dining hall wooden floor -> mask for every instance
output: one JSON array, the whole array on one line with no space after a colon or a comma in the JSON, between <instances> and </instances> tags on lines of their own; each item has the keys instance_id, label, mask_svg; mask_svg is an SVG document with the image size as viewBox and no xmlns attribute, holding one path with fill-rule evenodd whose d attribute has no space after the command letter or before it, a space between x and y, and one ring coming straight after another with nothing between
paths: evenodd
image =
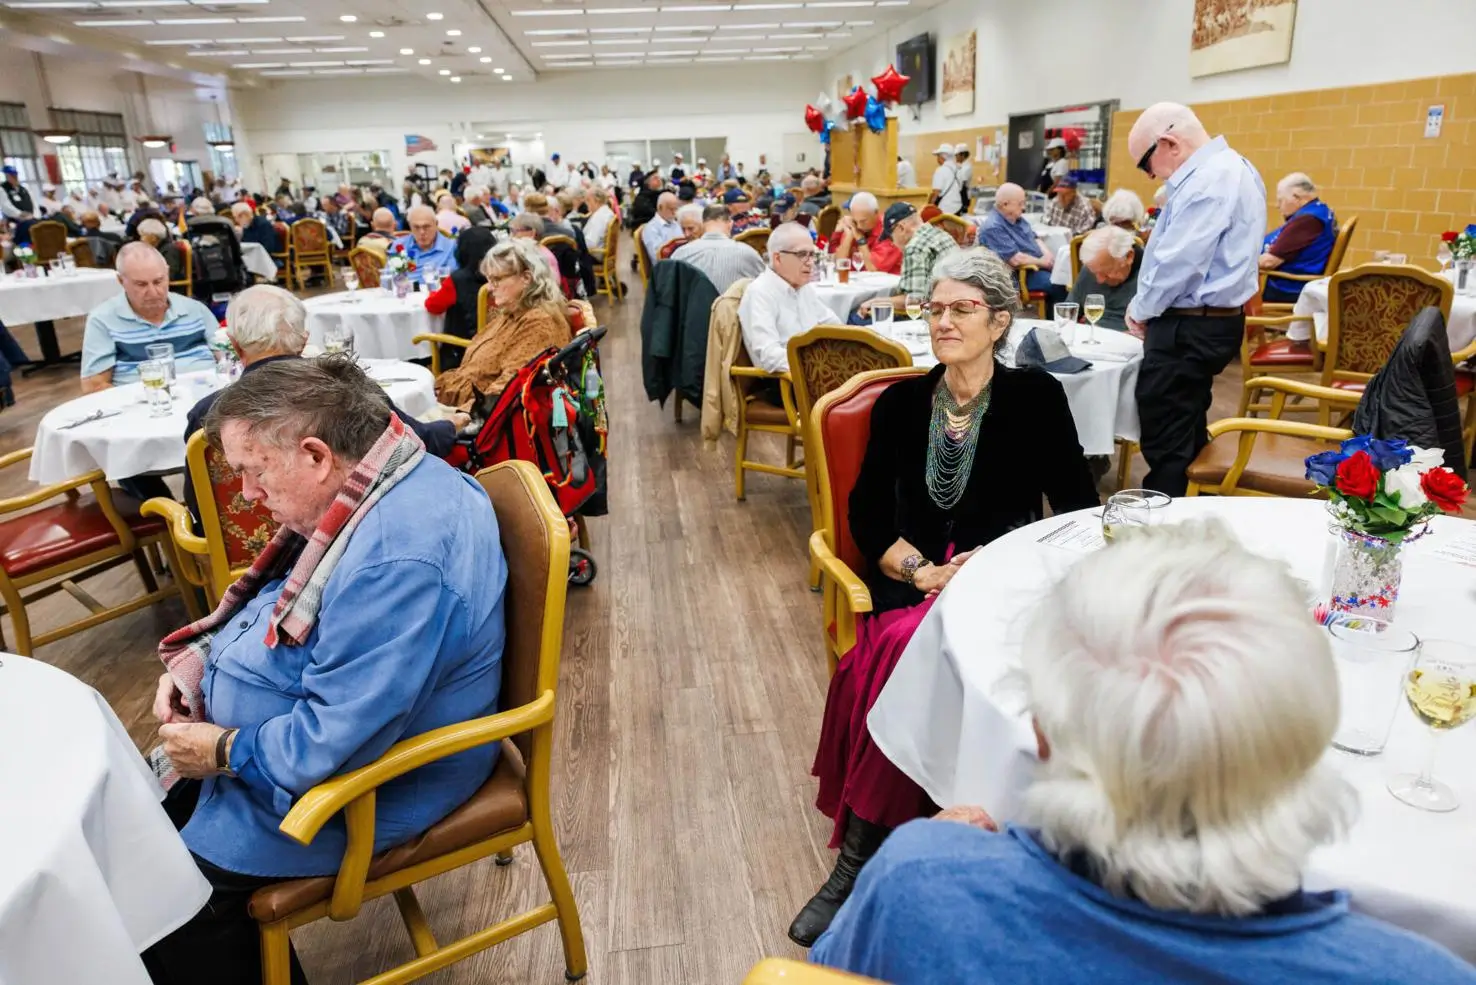
<instances>
[{"instance_id":1,"label":"dining hall wooden floor","mask_svg":"<svg viewBox=\"0 0 1476 985\"><path fill-rule=\"evenodd\" d=\"M640 376L638 277L627 273L632 292L622 304L595 306L610 330L602 355L609 396L610 515L590 524L600 573L591 588L570 590L558 699L553 790L557 836L578 902L589 958L588 983L615 985L736 985L760 957L803 955L785 936L788 921L830 870L829 822L814 810L810 772L827 680L821 645L818 598L805 588L810 521L802 482L751 475L746 503L733 500L731 437L712 450L703 448L695 409L685 407L684 422L646 400ZM161 667L153 649L161 636L186 622L182 606L171 601L40 649L36 656L79 677L105 695L141 749L153 745L152 695ZM448 941L547 899L532 850L522 845L510 867L481 864L441 877L417 890L439 940ZM392 901L383 898L348 924L316 923L293 936L313 985L356 982L414 955ZM557 927L549 924L423 980L444 985L557 985L564 977ZM16 381L17 405L0 413L0 452L29 446L42 413L79 392L74 365ZM32 608L32 625L44 629L81 613L80 605L61 592ZM128 565L86 584L104 602L139 589ZM1217 382L1213 419L1233 414L1241 375L1235 365ZM0 474L0 496L27 488L24 464ZM80 343L81 320L60 324L64 351ZM13 330L30 353L38 351L29 325Z\"/></svg>"}]
</instances>

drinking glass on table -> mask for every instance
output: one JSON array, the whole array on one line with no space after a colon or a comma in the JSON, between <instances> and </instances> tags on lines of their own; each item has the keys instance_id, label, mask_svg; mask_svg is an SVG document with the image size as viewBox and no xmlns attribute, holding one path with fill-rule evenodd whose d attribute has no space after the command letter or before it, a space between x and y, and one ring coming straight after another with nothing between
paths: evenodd
<instances>
[{"instance_id":1,"label":"drinking glass on table","mask_svg":"<svg viewBox=\"0 0 1476 985\"><path fill-rule=\"evenodd\" d=\"M143 386L151 417L161 418L170 416L172 412L172 402L166 383L167 370L166 364L159 360L150 359L140 364L139 371L141 382Z\"/></svg>"},{"instance_id":2,"label":"drinking glass on table","mask_svg":"<svg viewBox=\"0 0 1476 985\"><path fill-rule=\"evenodd\" d=\"M1096 324L1105 315L1105 296L1101 294L1087 294L1084 300L1082 312L1091 326L1089 330L1081 341L1081 345L1099 345L1100 343L1096 337Z\"/></svg>"},{"instance_id":3,"label":"drinking glass on table","mask_svg":"<svg viewBox=\"0 0 1476 985\"><path fill-rule=\"evenodd\" d=\"M428 294L434 293L440 289L442 278L442 274L439 268L432 267L425 270L422 277L423 290Z\"/></svg>"},{"instance_id":4,"label":"drinking glass on table","mask_svg":"<svg viewBox=\"0 0 1476 985\"><path fill-rule=\"evenodd\" d=\"M1392 252L1387 254L1386 258L1384 262L1397 265L1403 265L1407 263L1408 259L1406 254Z\"/></svg>"},{"instance_id":5,"label":"drinking glass on table","mask_svg":"<svg viewBox=\"0 0 1476 985\"><path fill-rule=\"evenodd\" d=\"M1452 730L1476 718L1476 650L1464 643L1446 640L1427 640L1422 643L1419 654L1403 685L1406 701L1417 718L1432 730L1428 754L1421 773L1402 773L1390 778L1387 785L1391 794L1405 803L1426 811L1445 812L1456 810L1460 800L1451 788L1433 777L1438 738L1441 732Z\"/></svg>"},{"instance_id":6,"label":"drinking glass on table","mask_svg":"<svg viewBox=\"0 0 1476 985\"><path fill-rule=\"evenodd\" d=\"M324 331L324 352L330 354L336 353L352 355L354 351L354 336L351 328L344 325L334 325Z\"/></svg>"},{"instance_id":7,"label":"drinking glass on table","mask_svg":"<svg viewBox=\"0 0 1476 985\"><path fill-rule=\"evenodd\" d=\"M1440 266L1441 274L1446 271L1454 258L1449 243L1441 240L1437 249L1436 258Z\"/></svg>"},{"instance_id":8,"label":"drinking glass on table","mask_svg":"<svg viewBox=\"0 0 1476 985\"><path fill-rule=\"evenodd\" d=\"M905 306L908 319L912 321L918 321L922 319L923 315L923 305L926 299L921 293L908 293L905 297Z\"/></svg>"},{"instance_id":9,"label":"drinking glass on table","mask_svg":"<svg viewBox=\"0 0 1476 985\"><path fill-rule=\"evenodd\" d=\"M1055 304L1053 311L1056 328L1063 342L1069 346L1075 341L1077 319L1079 312L1079 307L1077 303L1069 302Z\"/></svg>"},{"instance_id":10,"label":"drinking glass on table","mask_svg":"<svg viewBox=\"0 0 1476 985\"><path fill-rule=\"evenodd\" d=\"M147 358L153 361L157 361L165 366L166 376L166 388L171 391L174 387L176 374L174 351L172 343L156 343L145 346Z\"/></svg>"},{"instance_id":11,"label":"drinking glass on table","mask_svg":"<svg viewBox=\"0 0 1476 985\"><path fill-rule=\"evenodd\" d=\"M1420 642L1415 635L1380 620L1354 616L1342 616L1327 626L1338 677L1340 719L1331 743L1338 749L1361 756L1372 756L1383 752L1399 706L1403 685L1419 652Z\"/></svg>"},{"instance_id":12,"label":"drinking glass on table","mask_svg":"<svg viewBox=\"0 0 1476 985\"><path fill-rule=\"evenodd\" d=\"M871 307L872 326L878 333L889 336L892 332L894 315L894 308L891 301L874 301Z\"/></svg>"},{"instance_id":13,"label":"drinking glass on table","mask_svg":"<svg viewBox=\"0 0 1476 985\"><path fill-rule=\"evenodd\" d=\"M342 278L344 285L350 296L348 301L357 302L357 291L360 285L359 277L355 269L351 267L346 267L342 272Z\"/></svg>"},{"instance_id":14,"label":"drinking glass on table","mask_svg":"<svg viewBox=\"0 0 1476 985\"><path fill-rule=\"evenodd\" d=\"M1153 490L1141 489L1120 490L1112 495L1104 508L1102 516L1102 532L1104 540L1110 543L1123 532L1136 528L1145 528L1159 523L1172 499L1167 495Z\"/></svg>"}]
</instances>

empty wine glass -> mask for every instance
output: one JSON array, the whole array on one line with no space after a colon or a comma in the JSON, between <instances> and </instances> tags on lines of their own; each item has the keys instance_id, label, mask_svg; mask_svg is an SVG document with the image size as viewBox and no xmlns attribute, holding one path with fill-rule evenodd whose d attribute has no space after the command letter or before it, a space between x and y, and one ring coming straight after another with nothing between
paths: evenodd
<instances>
[{"instance_id":1,"label":"empty wine glass","mask_svg":"<svg viewBox=\"0 0 1476 985\"><path fill-rule=\"evenodd\" d=\"M1476 650L1464 643L1446 640L1426 640L1404 683L1404 695L1411 710L1420 721L1432 730L1428 753L1420 773L1400 773L1389 779L1387 786L1392 795L1407 804L1426 811L1445 812L1456 810L1460 800L1451 788L1433 777L1439 734L1459 727L1476 717Z\"/></svg>"},{"instance_id":2,"label":"empty wine glass","mask_svg":"<svg viewBox=\"0 0 1476 985\"><path fill-rule=\"evenodd\" d=\"M1096 337L1096 325L1105 313L1105 296L1101 294L1089 294L1085 297L1082 311L1091 327L1081 341L1082 345L1100 345Z\"/></svg>"},{"instance_id":3,"label":"empty wine glass","mask_svg":"<svg viewBox=\"0 0 1476 985\"><path fill-rule=\"evenodd\" d=\"M1113 494L1104 508L1102 516L1102 533L1105 541L1111 543L1117 536L1130 529L1152 526L1159 522L1171 500L1169 496L1158 491L1143 489L1127 489Z\"/></svg>"},{"instance_id":4,"label":"empty wine glass","mask_svg":"<svg viewBox=\"0 0 1476 985\"><path fill-rule=\"evenodd\" d=\"M1437 261L1440 265L1442 275L1448 268L1454 257L1449 244L1442 239L1437 249L1436 256Z\"/></svg>"},{"instance_id":5,"label":"empty wine glass","mask_svg":"<svg viewBox=\"0 0 1476 985\"><path fill-rule=\"evenodd\" d=\"M356 301L357 297L356 293L360 285L358 274L351 266L343 270L342 274L342 278L344 285L350 296L349 301Z\"/></svg>"},{"instance_id":6,"label":"empty wine glass","mask_svg":"<svg viewBox=\"0 0 1476 985\"><path fill-rule=\"evenodd\" d=\"M1053 311L1056 328L1063 342L1069 346L1075 341L1076 325L1079 309L1077 303L1065 302L1054 305Z\"/></svg>"}]
</instances>

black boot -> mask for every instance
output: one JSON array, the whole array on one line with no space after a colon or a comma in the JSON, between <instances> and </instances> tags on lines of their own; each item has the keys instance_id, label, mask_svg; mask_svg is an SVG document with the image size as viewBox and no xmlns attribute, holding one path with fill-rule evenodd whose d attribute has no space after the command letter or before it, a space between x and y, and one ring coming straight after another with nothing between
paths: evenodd
<instances>
[{"instance_id":1,"label":"black boot","mask_svg":"<svg viewBox=\"0 0 1476 985\"><path fill-rule=\"evenodd\" d=\"M831 875L795 918L788 931L788 935L795 943L808 948L830 925L839 909L852 892L857 876L864 865L878 850L892 829L863 820L854 814L849 814L844 840Z\"/></svg>"}]
</instances>

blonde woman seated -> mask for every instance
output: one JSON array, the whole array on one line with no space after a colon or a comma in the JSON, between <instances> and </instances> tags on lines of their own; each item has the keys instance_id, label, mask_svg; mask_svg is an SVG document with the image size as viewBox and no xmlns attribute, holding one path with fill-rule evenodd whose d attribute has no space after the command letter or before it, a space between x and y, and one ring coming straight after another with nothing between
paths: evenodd
<instances>
[{"instance_id":1,"label":"blonde woman seated","mask_svg":"<svg viewBox=\"0 0 1476 985\"><path fill-rule=\"evenodd\" d=\"M466 350L459 368L445 372L435 381L438 401L463 411L471 411L478 397L498 396L515 375L531 359L550 346L563 346L571 340L571 330L555 275L539 254L537 244L515 238L496 245L485 257L480 268L490 286L489 323Z\"/></svg>"},{"instance_id":2,"label":"blonde woman seated","mask_svg":"<svg viewBox=\"0 0 1476 985\"><path fill-rule=\"evenodd\" d=\"M471 220L457 211L457 203L455 198L450 192L442 192L436 200L436 217L439 230L447 236L455 236L463 229L471 225Z\"/></svg>"}]
</instances>

